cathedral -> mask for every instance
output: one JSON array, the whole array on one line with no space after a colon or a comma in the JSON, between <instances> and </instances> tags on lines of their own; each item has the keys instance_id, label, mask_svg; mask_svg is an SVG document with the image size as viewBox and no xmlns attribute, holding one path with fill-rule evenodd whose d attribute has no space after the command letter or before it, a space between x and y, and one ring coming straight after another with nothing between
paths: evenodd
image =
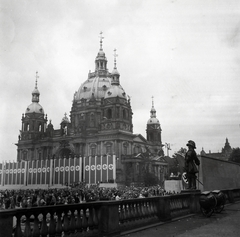
<instances>
[{"instance_id":1,"label":"cathedral","mask_svg":"<svg viewBox=\"0 0 240 237\"><path fill-rule=\"evenodd\" d=\"M161 128L160 123L156 116L156 112L153 100L150 112L150 117L146 124L146 138L140 134L134 134L132 119L133 114L130 97L126 93L120 83L120 74L117 68L116 57L116 49L114 55L114 67L111 73L107 70L107 59L103 50L102 43L102 35L100 38L100 48L95 59L95 68L94 72L89 72L86 80L74 94L71 108L69 116L65 113L64 117L60 120L60 124L59 128L55 129L45 113L43 108L40 104L40 93L38 89L37 74L36 79L35 87L32 93L32 103L28 106L24 114L22 114L22 123L17 145L17 161L48 160L75 157L97 157L107 155L115 155L116 174L114 182L127 184L143 182L145 172L151 173L158 179L159 183L163 183L165 178L168 174L168 165L164 158L163 146L161 138Z\"/></svg>"}]
</instances>

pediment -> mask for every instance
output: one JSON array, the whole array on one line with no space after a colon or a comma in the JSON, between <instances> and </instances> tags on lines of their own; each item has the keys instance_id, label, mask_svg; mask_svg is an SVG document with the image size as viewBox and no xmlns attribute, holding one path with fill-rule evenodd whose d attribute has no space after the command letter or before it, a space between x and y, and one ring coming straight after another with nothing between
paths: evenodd
<instances>
[{"instance_id":1,"label":"pediment","mask_svg":"<svg viewBox=\"0 0 240 237\"><path fill-rule=\"evenodd\" d=\"M147 143L147 140L140 134L136 134L134 138L133 139L134 143L135 142Z\"/></svg>"}]
</instances>

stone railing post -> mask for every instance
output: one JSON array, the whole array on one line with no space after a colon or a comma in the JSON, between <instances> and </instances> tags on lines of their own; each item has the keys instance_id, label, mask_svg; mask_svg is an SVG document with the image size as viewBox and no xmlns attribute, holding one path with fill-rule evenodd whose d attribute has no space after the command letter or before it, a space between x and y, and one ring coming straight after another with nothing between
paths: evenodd
<instances>
[{"instance_id":1,"label":"stone railing post","mask_svg":"<svg viewBox=\"0 0 240 237\"><path fill-rule=\"evenodd\" d=\"M200 211L200 206L199 202L200 192L198 192L190 194L190 212L193 213L198 213L196 212Z\"/></svg>"},{"instance_id":2,"label":"stone railing post","mask_svg":"<svg viewBox=\"0 0 240 237\"><path fill-rule=\"evenodd\" d=\"M14 211L11 211L7 210L5 211L1 211L0 214L0 236L8 237L12 236L13 226L13 221Z\"/></svg>"},{"instance_id":3,"label":"stone railing post","mask_svg":"<svg viewBox=\"0 0 240 237\"><path fill-rule=\"evenodd\" d=\"M157 213L159 220L164 221L166 221L171 220L171 216L170 203L170 196L162 196L158 198L158 205L157 209L158 209Z\"/></svg>"},{"instance_id":4,"label":"stone railing post","mask_svg":"<svg viewBox=\"0 0 240 237\"><path fill-rule=\"evenodd\" d=\"M109 202L102 202L102 204L100 208L99 217L99 227L101 235L102 236L114 236L120 234L119 217L119 206L121 201L111 201Z\"/></svg>"}]
</instances>

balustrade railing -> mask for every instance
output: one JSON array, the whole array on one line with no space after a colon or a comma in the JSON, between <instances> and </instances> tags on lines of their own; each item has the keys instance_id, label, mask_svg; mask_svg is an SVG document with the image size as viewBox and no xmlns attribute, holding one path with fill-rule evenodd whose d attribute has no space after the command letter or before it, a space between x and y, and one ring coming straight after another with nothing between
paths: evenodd
<instances>
[{"instance_id":1,"label":"balustrade railing","mask_svg":"<svg viewBox=\"0 0 240 237\"><path fill-rule=\"evenodd\" d=\"M190 207L191 200L191 196L189 195L183 194L185 195L174 195L170 197L170 209L171 217L173 218L189 214L191 213L191 205Z\"/></svg>"},{"instance_id":2,"label":"balustrade railing","mask_svg":"<svg viewBox=\"0 0 240 237\"><path fill-rule=\"evenodd\" d=\"M113 201L100 201L77 204L60 205L28 208L6 210L0 211L0 236L28 237L31 236L35 237L39 236L43 237L68 236L114 236L118 235L122 232L127 231L179 217L200 211L199 200L200 193L194 192L174 195L164 196ZM222 190L225 194L228 202L234 202L234 200L240 200L240 189Z\"/></svg>"},{"instance_id":3,"label":"balustrade railing","mask_svg":"<svg viewBox=\"0 0 240 237\"><path fill-rule=\"evenodd\" d=\"M147 224L155 223L159 222L158 213L158 203L159 197L152 197L154 198L150 198L134 199L121 201L120 205L119 206L119 226L121 231L123 231L136 228Z\"/></svg>"}]
</instances>

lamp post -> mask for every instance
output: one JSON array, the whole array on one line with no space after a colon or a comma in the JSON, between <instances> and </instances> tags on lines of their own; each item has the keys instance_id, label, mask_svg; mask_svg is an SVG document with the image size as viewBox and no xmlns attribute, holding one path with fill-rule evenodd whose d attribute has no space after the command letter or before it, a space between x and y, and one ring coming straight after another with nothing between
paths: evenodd
<instances>
[{"instance_id":1,"label":"lamp post","mask_svg":"<svg viewBox=\"0 0 240 237\"><path fill-rule=\"evenodd\" d=\"M167 156L169 156L169 150L171 150L170 145L170 143L165 143L165 146L167 150Z\"/></svg>"}]
</instances>

